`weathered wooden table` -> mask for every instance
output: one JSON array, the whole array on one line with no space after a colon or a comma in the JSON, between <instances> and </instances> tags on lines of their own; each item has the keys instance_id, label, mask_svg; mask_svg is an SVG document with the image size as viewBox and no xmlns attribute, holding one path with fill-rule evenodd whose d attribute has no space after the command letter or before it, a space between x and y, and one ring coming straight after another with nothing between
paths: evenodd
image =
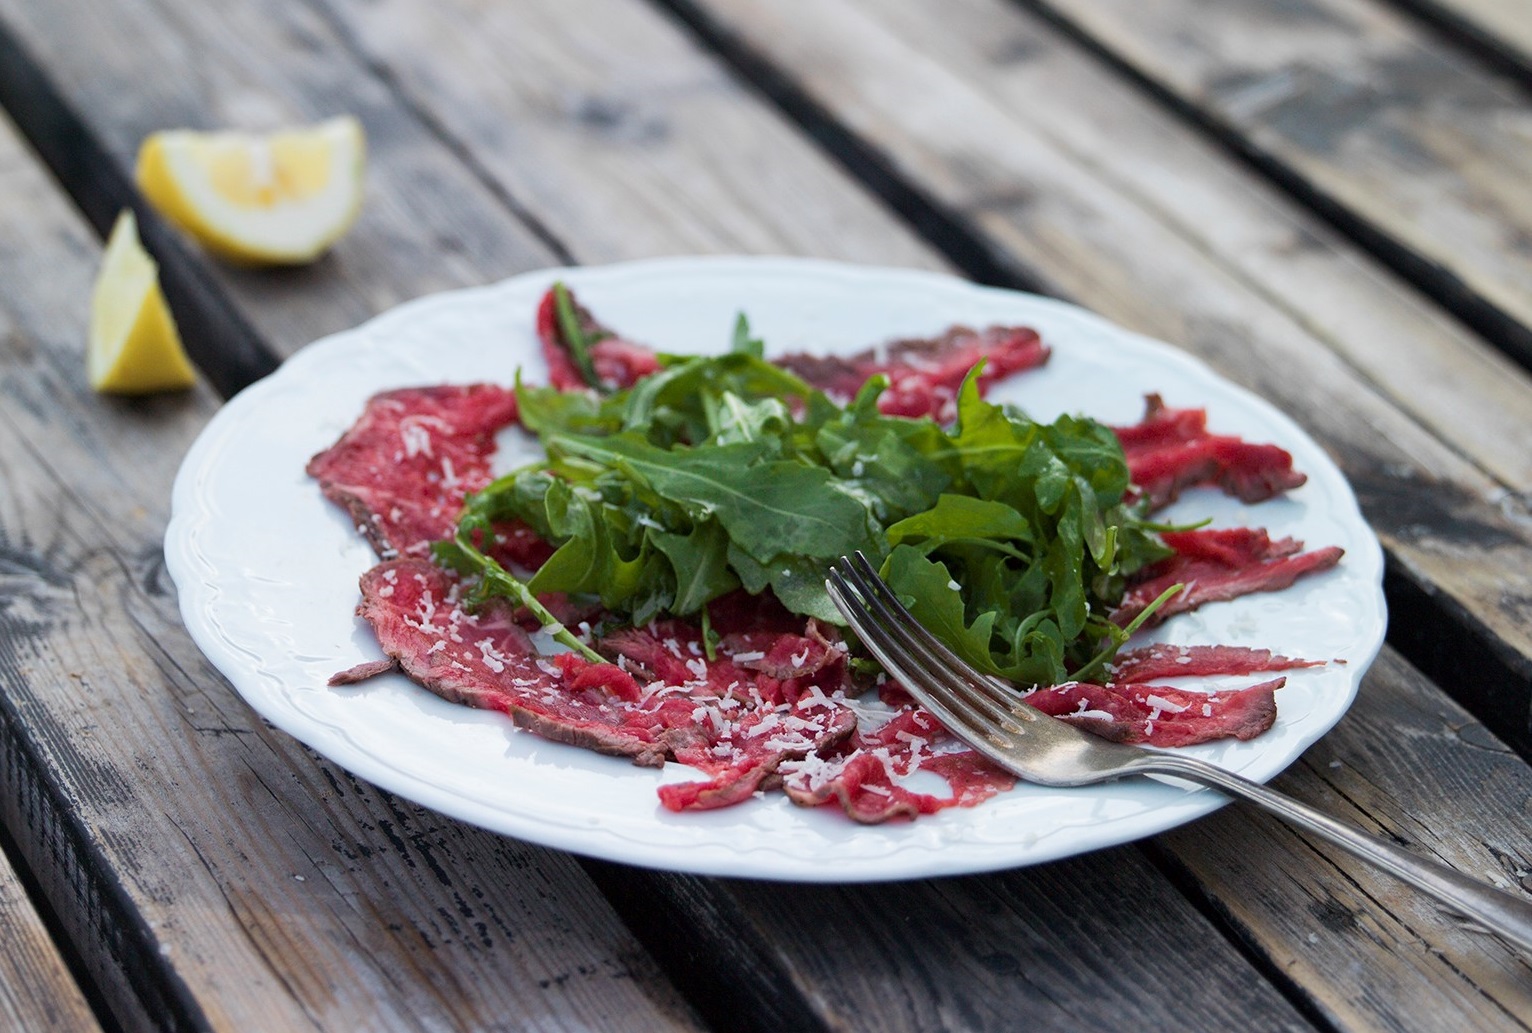
<instances>
[{"instance_id":1,"label":"weathered wooden table","mask_svg":"<svg viewBox=\"0 0 1532 1033\"><path fill-rule=\"evenodd\" d=\"M1465 1030L1532 1026L1532 961L1324 845L1238 807L1151 840L1027 870L891 885L793 886L674 875L577 858L476 830L374 789L259 721L203 658L182 629L161 555L171 479L187 446L224 398L312 340L416 295L546 266L675 253L788 253L939 269L1063 296L1193 352L1290 412L1343 465L1388 553L1389 642L1346 720L1275 782L1282 790L1503 886L1532 880L1532 2L1524 0L451 0L0 0L0 426L0 1026L21 1029L846 1029ZM372 151L363 220L332 254L310 268L260 273L214 263L139 205L130 173L138 141L156 128L307 122L342 111L363 119ZM83 383L82 339L101 232L134 204L205 386L181 395L126 402L94 396Z\"/></svg>"}]
</instances>

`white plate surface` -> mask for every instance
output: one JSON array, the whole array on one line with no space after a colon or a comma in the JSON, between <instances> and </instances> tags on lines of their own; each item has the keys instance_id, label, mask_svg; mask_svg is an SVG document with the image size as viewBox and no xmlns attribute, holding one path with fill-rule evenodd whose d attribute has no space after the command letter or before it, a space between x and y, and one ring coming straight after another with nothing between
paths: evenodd
<instances>
[{"instance_id":1,"label":"white plate surface","mask_svg":"<svg viewBox=\"0 0 1532 1033\"><path fill-rule=\"evenodd\" d=\"M354 616L358 576L374 562L369 549L303 471L309 457L333 443L376 391L411 385L546 377L532 327L536 303L553 279L564 279L608 326L668 351L722 351L741 309L771 351L852 351L889 338L934 333L954 322L1032 324L1055 350L1048 366L998 385L991 398L1015 402L1042 420L1066 411L1123 424L1140 418L1145 392L1159 391L1171 406L1206 406L1213 430L1283 445L1310 481L1287 498L1249 507L1209 490L1190 491L1167 515L1173 520L1212 517L1216 526L1253 525L1347 551L1340 567L1277 594L1257 595L1172 620L1157 635L1167 641L1268 647L1290 655L1346 662L1290 673L1273 729L1250 743L1207 744L1190 752L1261 782L1275 775L1340 719L1381 642L1385 626L1381 552L1342 476L1320 448L1286 417L1178 350L1125 331L1072 306L1020 293L983 288L934 274L785 259L704 258L537 272L486 287L426 297L307 348L222 408L191 449L176 480L166 553L187 627L200 647L259 713L336 763L396 793L465 821L538 843L628 863L699 873L806 881L882 880L981 871L1044 861L1156 833L1211 811L1224 801L1212 792L1144 779L1065 791L1025 785L980 806L877 827L858 827L833 808L801 809L778 794L714 812L673 814L658 805L656 785L699 777L683 765L644 769L518 731L504 716L450 705L396 675L337 690L325 686L330 674L381 654L369 629ZM518 445L514 431L502 437L503 451Z\"/></svg>"}]
</instances>

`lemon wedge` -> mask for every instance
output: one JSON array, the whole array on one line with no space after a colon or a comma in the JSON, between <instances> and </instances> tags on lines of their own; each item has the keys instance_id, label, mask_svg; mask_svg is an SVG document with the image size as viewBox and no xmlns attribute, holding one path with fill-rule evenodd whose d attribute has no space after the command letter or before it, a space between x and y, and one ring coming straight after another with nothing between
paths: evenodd
<instances>
[{"instance_id":1,"label":"lemon wedge","mask_svg":"<svg viewBox=\"0 0 1532 1033\"><path fill-rule=\"evenodd\" d=\"M110 234L92 297L87 352L87 375L91 388L101 392L132 394L186 388L195 383L195 373L186 356L158 281L158 267L139 241L134 214L128 209L119 215Z\"/></svg>"},{"instance_id":2,"label":"lemon wedge","mask_svg":"<svg viewBox=\"0 0 1532 1033\"><path fill-rule=\"evenodd\" d=\"M143 194L156 209L218 255L246 264L296 264L312 261L346 232L355 220L361 204L366 142L360 122L348 115L309 127L263 134L180 130L156 132L144 140L137 159L136 179Z\"/></svg>"}]
</instances>

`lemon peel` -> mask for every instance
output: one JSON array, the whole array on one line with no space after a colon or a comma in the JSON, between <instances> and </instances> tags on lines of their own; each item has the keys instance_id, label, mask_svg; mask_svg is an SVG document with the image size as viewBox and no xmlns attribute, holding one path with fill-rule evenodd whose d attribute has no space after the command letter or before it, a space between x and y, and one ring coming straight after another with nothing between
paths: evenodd
<instances>
[{"instance_id":1,"label":"lemon peel","mask_svg":"<svg viewBox=\"0 0 1532 1033\"><path fill-rule=\"evenodd\" d=\"M124 210L118 217L110 234L92 294L86 358L87 376L90 387L102 393L136 394L187 388L195 384L196 374L184 351L179 335L158 281L158 267L139 240L135 218L131 210Z\"/></svg>"},{"instance_id":2,"label":"lemon peel","mask_svg":"<svg viewBox=\"0 0 1532 1033\"><path fill-rule=\"evenodd\" d=\"M137 184L150 204L212 252L244 265L299 264L315 260L352 226L360 210L366 146L362 126L355 117L344 116L306 127L263 133L168 130L149 135L140 147L136 169Z\"/></svg>"}]
</instances>

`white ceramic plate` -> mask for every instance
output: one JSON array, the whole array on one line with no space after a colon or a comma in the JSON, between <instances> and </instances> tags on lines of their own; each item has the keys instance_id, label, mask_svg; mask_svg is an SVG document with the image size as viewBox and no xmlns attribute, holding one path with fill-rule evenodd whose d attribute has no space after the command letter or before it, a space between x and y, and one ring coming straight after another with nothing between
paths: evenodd
<instances>
[{"instance_id":1,"label":"white ceramic plate","mask_svg":"<svg viewBox=\"0 0 1532 1033\"><path fill-rule=\"evenodd\" d=\"M374 562L369 549L303 471L308 457L334 443L376 391L404 385L545 377L532 326L536 303L551 281L562 277L608 325L669 351L717 351L726 347L736 312L744 310L771 350L851 351L892 337L931 334L955 322L1032 324L1055 350L1048 366L1003 383L993 394L1047 420L1066 410L1124 424L1140 418L1145 392L1160 391L1171 406L1207 406L1213 429L1283 445L1310 481L1288 497L1249 508L1212 491L1191 491L1168 515L1176 520L1211 516L1217 526L1253 525L1347 551L1340 567L1277 594L1253 596L1170 621L1159 637L1176 642L1260 646L1303 657L1346 661L1289 675L1275 728L1253 741L1195 747L1195 754L1261 782L1276 774L1340 719L1383 638L1382 554L1342 476L1318 446L1284 415L1175 349L1132 334L1066 304L926 273L781 259L706 258L538 272L491 286L423 298L309 347L222 408L190 451L176 480L166 553L187 627L199 645L257 712L333 761L385 788L463 820L526 840L622 862L698 873L808 881L879 880L981 871L1040 862L1153 834L1211 811L1224 801L1212 792L1147 779L1065 791L1024 785L974 809L955 808L913 822L861 828L833 808L801 809L778 794L714 812L673 814L658 805L657 785L699 776L675 763L660 772L540 739L500 715L450 705L396 675L337 690L325 686L330 674L381 655L369 629L354 616L358 576Z\"/></svg>"}]
</instances>

